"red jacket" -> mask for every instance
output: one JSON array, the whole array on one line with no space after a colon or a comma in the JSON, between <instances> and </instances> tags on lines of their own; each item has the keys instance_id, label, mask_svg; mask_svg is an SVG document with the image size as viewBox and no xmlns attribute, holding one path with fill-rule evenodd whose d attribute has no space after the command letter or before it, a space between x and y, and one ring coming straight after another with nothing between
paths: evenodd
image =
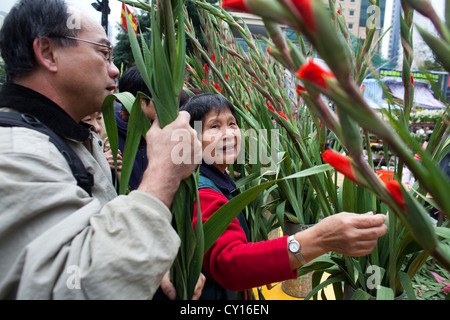
<instances>
[{"instance_id":1,"label":"red jacket","mask_svg":"<svg viewBox=\"0 0 450 320\"><path fill-rule=\"evenodd\" d=\"M287 236L267 241L263 241L255 243L248 243L244 231L239 225L238 219L236 217L225 231L204 255L203 266L205 271L223 287L232 291L240 291L276 282L297 278L297 270L291 270L287 244ZM229 200L221 193L212 189L205 188L199 190L200 203L203 223L223 205ZM193 224L195 227L196 219L195 213ZM197 208L196 204L193 212L196 212Z\"/></svg>"}]
</instances>

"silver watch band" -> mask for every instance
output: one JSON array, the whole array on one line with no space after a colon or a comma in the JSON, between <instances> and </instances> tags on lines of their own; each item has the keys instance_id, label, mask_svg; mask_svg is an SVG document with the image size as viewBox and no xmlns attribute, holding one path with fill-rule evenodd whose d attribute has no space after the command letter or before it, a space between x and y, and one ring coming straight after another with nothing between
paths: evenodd
<instances>
[{"instance_id":1,"label":"silver watch band","mask_svg":"<svg viewBox=\"0 0 450 320\"><path fill-rule=\"evenodd\" d=\"M302 265L306 264L306 260L303 257L301 253L301 247L297 240L296 241L293 235L292 235L288 237L288 246L289 250L293 253L297 259L301 264ZM292 242L296 242L298 245L299 249L295 252L291 250L290 250L289 245Z\"/></svg>"}]
</instances>

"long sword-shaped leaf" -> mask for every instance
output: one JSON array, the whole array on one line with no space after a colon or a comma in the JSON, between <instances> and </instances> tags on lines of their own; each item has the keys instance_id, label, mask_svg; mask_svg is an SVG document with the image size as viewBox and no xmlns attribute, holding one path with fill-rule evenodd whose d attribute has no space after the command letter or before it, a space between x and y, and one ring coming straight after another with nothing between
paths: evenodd
<instances>
[{"instance_id":1,"label":"long sword-shaped leaf","mask_svg":"<svg viewBox=\"0 0 450 320\"><path fill-rule=\"evenodd\" d=\"M278 182L283 180L304 177L327 171L333 168L327 164L301 171L282 179L273 180L251 188L240 194L225 204L205 222L204 227L205 240L204 247L206 252L211 246L220 236L237 215L265 189Z\"/></svg>"},{"instance_id":2,"label":"long sword-shaped leaf","mask_svg":"<svg viewBox=\"0 0 450 320\"><path fill-rule=\"evenodd\" d=\"M112 153L115 166L116 176L118 176L117 171L117 156L119 148L118 134L117 125L114 112L114 102L117 98L127 109L131 111L135 98L132 94L128 92L123 93L118 93L112 94L107 96L104 101L102 107L102 111L105 125L105 129L109 140L110 146Z\"/></svg>"},{"instance_id":3,"label":"long sword-shaped leaf","mask_svg":"<svg viewBox=\"0 0 450 320\"><path fill-rule=\"evenodd\" d=\"M130 114L129 123L132 124L127 126L127 134L123 154L123 164L119 186L119 194L126 194L129 184L129 182L138 148L142 137L143 137L150 127L150 123L143 111L141 107L141 98L145 97L147 96L139 92L130 111L129 109Z\"/></svg>"}]
</instances>

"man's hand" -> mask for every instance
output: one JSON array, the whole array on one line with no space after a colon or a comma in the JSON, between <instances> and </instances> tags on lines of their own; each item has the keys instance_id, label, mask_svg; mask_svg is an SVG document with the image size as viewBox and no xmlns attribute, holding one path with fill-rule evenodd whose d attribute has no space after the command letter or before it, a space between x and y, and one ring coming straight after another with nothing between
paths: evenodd
<instances>
[{"instance_id":1,"label":"man's hand","mask_svg":"<svg viewBox=\"0 0 450 320\"><path fill-rule=\"evenodd\" d=\"M202 150L201 145L196 132L189 124L190 116L186 111L181 111L177 119L162 129L160 128L158 120L154 121L146 136L147 146L147 153L149 162L138 190L144 191L154 195L170 207L175 193L178 189L180 182L191 174L200 162Z\"/></svg>"},{"instance_id":2,"label":"man's hand","mask_svg":"<svg viewBox=\"0 0 450 320\"><path fill-rule=\"evenodd\" d=\"M164 294L171 300L175 300L176 298L176 290L173 284L171 283L170 278L170 274L168 271L163 278L161 283L160 286ZM193 293L192 300L198 300L200 297L202 293L203 288L206 281L206 277L202 274L200 274L199 278Z\"/></svg>"}]
</instances>

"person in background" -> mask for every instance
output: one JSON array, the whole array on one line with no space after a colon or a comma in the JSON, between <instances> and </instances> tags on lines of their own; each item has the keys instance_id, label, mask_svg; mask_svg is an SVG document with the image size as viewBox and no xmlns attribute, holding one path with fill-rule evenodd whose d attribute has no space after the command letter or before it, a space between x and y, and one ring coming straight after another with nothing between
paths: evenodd
<instances>
[{"instance_id":1,"label":"person in background","mask_svg":"<svg viewBox=\"0 0 450 320\"><path fill-rule=\"evenodd\" d=\"M144 93L149 98L140 98L140 104L142 109L148 120L152 123L156 118L156 111L151 99L152 97L151 93L136 66L132 66L125 71L119 80L119 92L128 92L136 96L140 92ZM135 190L141 181L143 174L148 162L146 149L148 148L145 139L142 139L138 147L132 171L130 176L129 185L129 190ZM115 116L118 130L119 144L119 151L123 154L125 147L130 114L126 108L122 104L121 108L115 111ZM190 96L184 89L180 95L180 107L188 101ZM187 88L194 94L199 94L200 90L193 88ZM120 178L116 188L119 191ZM115 174L113 170L113 178Z\"/></svg>"},{"instance_id":2,"label":"person in background","mask_svg":"<svg viewBox=\"0 0 450 320\"><path fill-rule=\"evenodd\" d=\"M156 112L153 104L151 100L151 94L140 74L139 70L134 66L127 69L119 80L119 92L128 92L136 96L139 91L145 94L150 98L141 98L140 104L143 111L151 123L156 119ZM142 179L145 170L148 164L147 151L147 142L142 138L138 147L132 171L130 176L129 185L130 190L136 190ZM127 109L122 104L121 108L115 111L115 115L118 132L119 144L119 151L123 156L126 140L128 127L128 123L130 115ZM115 189L119 190L120 181L120 177ZM115 180L115 172L113 169L113 180Z\"/></svg>"},{"instance_id":3,"label":"person in background","mask_svg":"<svg viewBox=\"0 0 450 320\"><path fill-rule=\"evenodd\" d=\"M104 131L104 124L103 119L102 112L95 112L87 116L82 119L82 121L92 126L97 134L101 137L101 141L98 142L103 147L105 156L111 169L114 170L115 167L111 149L109 148L105 149L105 141L106 139L102 137ZM122 157L120 149L117 156L117 171L120 172L122 168Z\"/></svg>"}]
</instances>

